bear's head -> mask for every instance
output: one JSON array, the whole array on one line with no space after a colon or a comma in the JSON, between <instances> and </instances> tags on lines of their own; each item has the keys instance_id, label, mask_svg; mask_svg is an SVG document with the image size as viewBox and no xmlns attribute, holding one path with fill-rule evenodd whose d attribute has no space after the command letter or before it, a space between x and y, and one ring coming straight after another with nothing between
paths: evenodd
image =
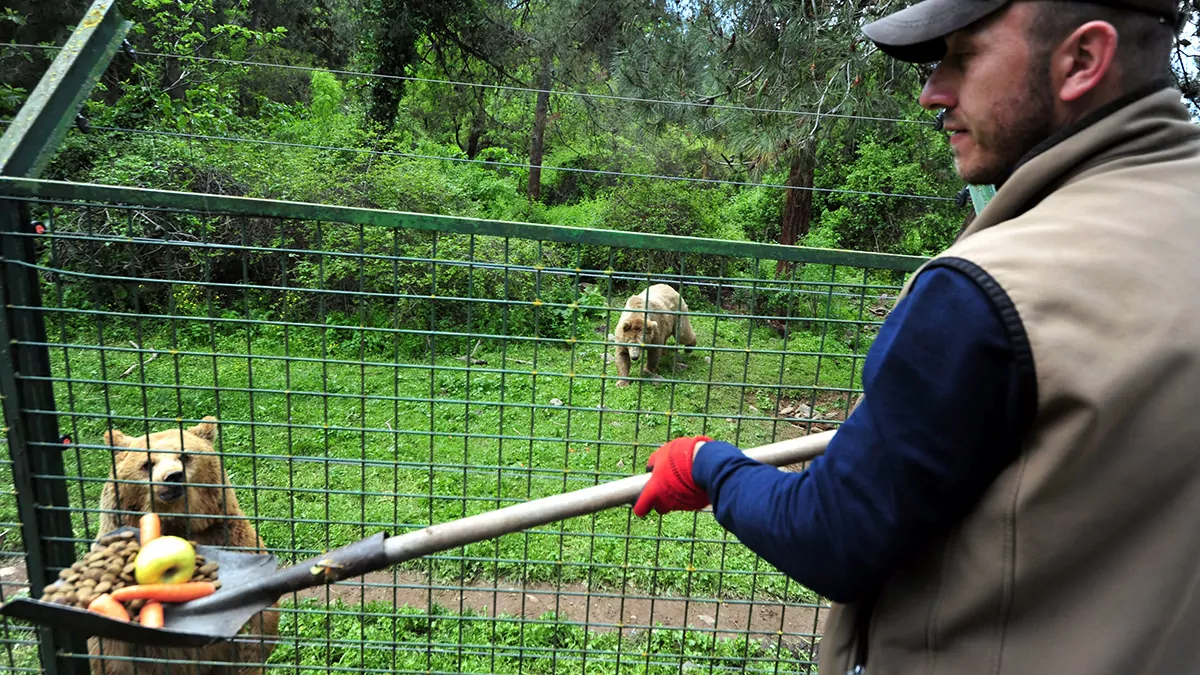
<instances>
[{"instance_id":1,"label":"bear's head","mask_svg":"<svg viewBox=\"0 0 1200 675\"><path fill-rule=\"evenodd\" d=\"M227 488L228 480L213 446L217 430L216 417L205 416L200 424L184 429L175 428L136 437L128 436L116 428L104 434L105 444L122 449L114 453L113 477L117 508L123 511L138 513L154 512L162 514L204 514L213 515L237 513L238 507L232 489ZM206 519L190 523L190 529L202 529L209 524ZM164 533L168 523L163 519ZM177 526L188 527L180 521Z\"/></svg>"},{"instance_id":2,"label":"bear's head","mask_svg":"<svg viewBox=\"0 0 1200 675\"><path fill-rule=\"evenodd\" d=\"M642 316L634 314L622 320L615 332L616 340L626 344L630 359L635 361L639 359L642 347L647 341L658 329L658 322L654 320L647 320Z\"/></svg>"}]
</instances>

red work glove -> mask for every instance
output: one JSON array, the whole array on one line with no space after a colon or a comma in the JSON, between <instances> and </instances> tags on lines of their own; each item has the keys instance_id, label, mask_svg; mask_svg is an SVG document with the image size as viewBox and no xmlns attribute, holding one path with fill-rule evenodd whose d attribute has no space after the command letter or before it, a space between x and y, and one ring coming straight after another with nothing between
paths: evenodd
<instances>
[{"instance_id":1,"label":"red work glove","mask_svg":"<svg viewBox=\"0 0 1200 675\"><path fill-rule=\"evenodd\" d=\"M653 473L633 507L634 514L642 519L653 509L662 515L671 511L698 510L710 504L707 494L694 483L692 476L692 467L695 445L702 441L709 441L713 439L703 436L677 438L664 444L648 457L647 466Z\"/></svg>"}]
</instances>

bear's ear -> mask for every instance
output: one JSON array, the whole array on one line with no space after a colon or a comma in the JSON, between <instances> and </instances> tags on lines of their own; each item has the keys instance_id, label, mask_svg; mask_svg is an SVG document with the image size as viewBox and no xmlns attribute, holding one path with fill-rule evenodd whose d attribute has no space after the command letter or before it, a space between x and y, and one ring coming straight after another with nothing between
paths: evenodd
<instances>
[{"instance_id":1,"label":"bear's ear","mask_svg":"<svg viewBox=\"0 0 1200 675\"><path fill-rule=\"evenodd\" d=\"M110 431L103 434L103 439L106 445L118 447L128 447L128 438L124 433L115 428Z\"/></svg>"},{"instance_id":2,"label":"bear's ear","mask_svg":"<svg viewBox=\"0 0 1200 675\"><path fill-rule=\"evenodd\" d=\"M194 435L210 442L215 440L217 428L216 422L217 418L210 415L202 418L202 423L192 427L188 431Z\"/></svg>"},{"instance_id":3,"label":"bear's ear","mask_svg":"<svg viewBox=\"0 0 1200 675\"><path fill-rule=\"evenodd\" d=\"M648 332L652 332L657 331L658 327L658 322L654 320L650 320L647 324L647 328Z\"/></svg>"}]
</instances>

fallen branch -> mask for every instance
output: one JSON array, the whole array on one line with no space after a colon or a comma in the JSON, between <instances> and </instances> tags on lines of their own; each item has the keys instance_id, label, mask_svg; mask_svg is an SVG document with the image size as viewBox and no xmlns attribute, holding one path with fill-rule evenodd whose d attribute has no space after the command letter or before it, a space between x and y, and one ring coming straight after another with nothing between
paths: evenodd
<instances>
[{"instance_id":1,"label":"fallen branch","mask_svg":"<svg viewBox=\"0 0 1200 675\"><path fill-rule=\"evenodd\" d=\"M144 363L139 360L127 368L118 378L123 378L129 375L140 367L147 365L157 358L160 353L154 350L149 358ZM139 345L132 341L129 343L136 349L142 349Z\"/></svg>"},{"instance_id":2,"label":"fallen branch","mask_svg":"<svg viewBox=\"0 0 1200 675\"><path fill-rule=\"evenodd\" d=\"M469 355L455 357L459 360L465 361L473 365L485 365L487 364L486 360L474 358L482 343L482 340L478 340L471 351Z\"/></svg>"}]
</instances>

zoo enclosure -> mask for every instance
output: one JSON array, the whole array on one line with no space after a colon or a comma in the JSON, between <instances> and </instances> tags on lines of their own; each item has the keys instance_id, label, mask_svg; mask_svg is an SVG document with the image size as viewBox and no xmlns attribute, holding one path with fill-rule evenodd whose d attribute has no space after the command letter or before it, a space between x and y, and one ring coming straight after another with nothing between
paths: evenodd
<instances>
[{"instance_id":1,"label":"zoo enclosure","mask_svg":"<svg viewBox=\"0 0 1200 675\"><path fill-rule=\"evenodd\" d=\"M0 373L14 490L3 505L12 578L0 578L0 592L35 595L98 536L99 494L114 460L101 434L117 427L131 436L192 425L210 413L221 420L216 454L228 469L243 509L283 565L384 529L396 533L639 472L649 452L671 437L703 433L749 447L836 426L860 385L861 360L896 291L920 258L517 223L41 180L37 177L128 28L106 1L97 3L3 139L0 185L0 247L4 278ZM433 672L679 671L806 672L812 667L826 603L758 560L703 513L639 519L615 510L451 551L286 601L269 662L274 670ZM625 297L660 281L681 291L700 342L690 355L668 346L661 381L616 388L610 335ZM3 623L0 641L10 670L83 672L87 649L79 638Z\"/></svg>"},{"instance_id":2,"label":"zoo enclosure","mask_svg":"<svg viewBox=\"0 0 1200 675\"><path fill-rule=\"evenodd\" d=\"M26 454L13 447L14 471L42 489L18 489L18 500L41 521L28 560L46 559L44 584L98 536L99 492L114 459L100 436L113 427L132 435L195 424L208 413L221 419L219 450L245 509L276 556L289 562L382 530L399 532L631 474L655 446L677 435L703 433L751 447L835 425L858 386L860 362L883 307L878 296L895 292L900 271L862 266L857 254L828 254L828 263L798 265L783 283L729 273L779 248L751 246L745 258L730 242L670 240L612 232L489 222L4 178L3 193L37 218L4 235L36 251L34 260L5 259L6 267L39 277L43 299L27 304L10 297L6 323L18 337L12 348L40 352L50 370L9 374L24 391L45 391L46 398L11 411L10 443L24 431ZM310 604L286 610L280 642L295 649L291 667L313 666L301 654L309 641L328 646L333 667L349 652L361 652L362 668L404 649L423 657L415 672L440 650L455 658L439 671L491 672L495 659L532 656L579 664L704 662L699 648L687 654L684 627L701 648L718 635L743 639L723 660L752 670L792 670L811 662L823 603L750 556L703 513L639 520L616 510L439 555L331 593L357 622L385 610L361 604L398 593L409 603L425 599L414 622L442 617L436 603L451 593L450 620L489 621L496 631L585 625L647 642L594 647L500 646L477 640L453 644L398 638L331 637L301 625ZM690 357L670 349L689 369L663 368L665 383L616 388L607 337L624 296L660 280L677 285L688 300L700 343ZM256 242L233 247L209 241L224 227ZM518 618L470 617L467 608L481 602ZM181 225L170 236L153 236L146 230L171 221ZM23 464L33 455L62 462L62 469ZM55 544L69 545L62 562L48 562ZM470 656L487 657L486 670L471 670ZM861 258L902 268L911 261ZM516 590L516 605L496 598ZM35 441L37 419L48 434Z\"/></svg>"}]
</instances>

